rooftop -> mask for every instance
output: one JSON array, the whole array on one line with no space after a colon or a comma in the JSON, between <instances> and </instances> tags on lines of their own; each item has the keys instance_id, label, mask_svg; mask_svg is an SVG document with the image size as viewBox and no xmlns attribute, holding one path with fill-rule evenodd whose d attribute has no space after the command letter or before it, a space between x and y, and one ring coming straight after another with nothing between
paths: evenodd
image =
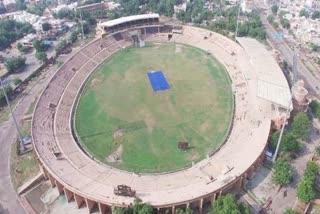
<instances>
[{"instance_id":1,"label":"rooftop","mask_svg":"<svg viewBox=\"0 0 320 214\"><path fill-rule=\"evenodd\" d=\"M111 27L119 24L136 20L149 19L154 18L158 18L160 17L159 14L143 14L141 15L135 15L131 16L123 17L116 19L101 23L98 24L99 26L104 27Z\"/></svg>"},{"instance_id":2,"label":"rooftop","mask_svg":"<svg viewBox=\"0 0 320 214\"><path fill-rule=\"evenodd\" d=\"M291 94L290 90L289 85L286 78L281 69L272 55L272 53L267 50L264 45L258 42L257 40L249 38L243 38L237 37L237 40L240 44L246 51L250 58L250 62L255 70L257 78L257 96L269 101L282 107L287 109L290 99L291 101Z\"/></svg>"}]
</instances>

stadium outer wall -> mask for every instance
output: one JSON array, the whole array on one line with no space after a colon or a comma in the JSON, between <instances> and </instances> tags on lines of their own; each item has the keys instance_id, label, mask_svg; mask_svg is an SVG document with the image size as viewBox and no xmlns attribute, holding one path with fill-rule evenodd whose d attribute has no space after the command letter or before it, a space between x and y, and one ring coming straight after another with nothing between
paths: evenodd
<instances>
[{"instance_id":1,"label":"stadium outer wall","mask_svg":"<svg viewBox=\"0 0 320 214\"><path fill-rule=\"evenodd\" d=\"M200 197L185 201L182 201L178 203L167 204L159 206L153 206L154 210L159 213L162 213L169 209L174 213L177 208L197 208L202 213L204 204L212 202L222 195L230 192L239 191L243 186L246 180L251 178L258 167L262 165L265 156L265 152L267 144L265 142L265 146L256 160L252 164L250 167L245 170L242 174L231 181L219 189L207 194ZM108 213L112 212L112 206L126 206L128 205L114 204L107 204L104 202L93 199L95 198L90 198L85 195L79 190L75 190L71 191L72 188L60 180L50 168L41 160L41 156L39 155L37 150L35 150L38 157L38 161L44 173L45 177L49 180L52 187L56 187L60 194L64 194L68 202L74 200L78 208L85 206L87 207L89 213L91 213L94 208L98 208L101 213ZM235 109L237 104L235 103ZM161 32L159 30L157 33Z\"/></svg>"},{"instance_id":2,"label":"stadium outer wall","mask_svg":"<svg viewBox=\"0 0 320 214\"><path fill-rule=\"evenodd\" d=\"M247 179L251 179L254 175L255 171L262 165L265 157L266 148L260 155L254 163L240 176L223 187L213 192L198 198L187 201L181 201L180 203L168 204L164 206L153 206L154 210L158 213L163 213L167 210L170 210L173 214L177 208L189 208L198 209L200 213L202 213L204 204L208 203L210 204L214 202L217 198L225 194L230 193L236 192L240 191L243 187ZM60 195L65 195L68 203L74 199L78 208L87 207L89 213L91 213L93 208L96 206L99 208L99 213L111 213L113 205L107 205L98 201L81 196L81 192L74 192L70 191L52 176L46 169L38 158L38 162L43 171L45 178L49 180L52 188L56 187Z\"/></svg>"}]
</instances>

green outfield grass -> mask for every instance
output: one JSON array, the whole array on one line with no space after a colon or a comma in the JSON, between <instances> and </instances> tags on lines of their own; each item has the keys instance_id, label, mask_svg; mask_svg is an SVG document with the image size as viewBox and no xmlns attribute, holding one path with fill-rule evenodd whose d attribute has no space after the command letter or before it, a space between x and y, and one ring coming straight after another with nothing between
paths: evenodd
<instances>
[{"instance_id":1,"label":"green outfield grass","mask_svg":"<svg viewBox=\"0 0 320 214\"><path fill-rule=\"evenodd\" d=\"M80 97L75 117L76 131L82 145L98 160L121 169L137 172L159 172L176 170L205 158L208 153L218 148L224 141L232 118L233 110L233 99L230 80L224 68L216 59L205 52L196 48L175 44L149 44L143 48L132 48L124 50L114 56L99 69L94 74L87 82ZM147 76L147 72L162 69L172 89L161 92L153 92ZM186 151L181 151L177 148L180 141L188 141L191 148Z\"/></svg>"}]
</instances>

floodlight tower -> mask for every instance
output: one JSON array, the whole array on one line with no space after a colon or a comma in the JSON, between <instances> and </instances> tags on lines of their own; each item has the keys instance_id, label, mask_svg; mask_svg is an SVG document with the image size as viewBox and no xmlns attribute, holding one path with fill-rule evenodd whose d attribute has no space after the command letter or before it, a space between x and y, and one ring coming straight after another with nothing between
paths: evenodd
<instances>
[{"instance_id":1,"label":"floodlight tower","mask_svg":"<svg viewBox=\"0 0 320 214\"><path fill-rule=\"evenodd\" d=\"M285 126L287 122L287 118L289 117L291 110L292 100L292 96L293 98L292 92L290 92L290 97L288 106L284 121L284 122L281 129L280 135L278 140L276 149L272 159L273 163L275 162L278 152L281 142ZM298 56L296 48L294 51L293 59L292 76L292 82L291 80L292 86L293 86L297 80L298 72Z\"/></svg>"},{"instance_id":2,"label":"floodlight tower","mask_svg":"<svg viewBox=\"0 0 320 214\"><path fill-rule=\"evenodd\" d=\"M0 76L0 84L3 91L4 96L7 103L7 105L8 107L13 120L18 134L19 140L23 150L26 150L26 148L23 142L23 140L21 132L16 121L16 119L13 112L7 95L4 84Z\"/></svg>"}]
</instances>

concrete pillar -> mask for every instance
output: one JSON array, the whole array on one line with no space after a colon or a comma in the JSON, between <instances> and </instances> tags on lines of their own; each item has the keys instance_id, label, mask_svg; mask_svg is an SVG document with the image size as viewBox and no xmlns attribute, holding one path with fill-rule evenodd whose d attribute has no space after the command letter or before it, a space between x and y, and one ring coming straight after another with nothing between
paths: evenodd
<instances>
[{"instance_id":1,"label":"concrete pillar","mask_svg":"<svg viewBox=\"0 0 320 214\"><path fill-rule=\"evenodd\" d=\"M254 170L253 166L251 166L248 171L247 174L248 179L251 179L253 175L253 170Z\"/></svg>"},{"instance_id":2,"label":"concrete pillar","mask_svg":"<svg viewBox=\"0 0 320 214\"><path fill-rule=\"evenodd\" d=\"M200 199L199 208L199 213L202 214L203 212L203 198Z\"/></svg>"},{"instance_id":3,"label":"concrete pillar","mask_svg":"<svg viewBox=\"0 0 320 214\"><path fill-rule=\"evenodd\" d=\"M175 206L172 206L172 214L175 214Z\"/></svg>"},{"instance_id":4,"label":"concrete pillar","mask_svg":"<svg viewBox=\"0 0 320 214\"><path fill-rule=\"evenodd\" d=\"M215 201L217 196L216 192L213 196L212 203L211 201L212 205Z\"/></svg>"},{"instance_id":5,"label":"concrete pillar","mask_svg":"<svg viewBox=\"0 0 320 214\"><path fill-rule=\"evenodd\" d=\"M107 207L108 209L107 205L100 203L98 205L100 214L104 214L107 213Z\"/></svg>"},{"instance_id":6,"label":"concrete pillar","mask_svg":"<svg viewBox=\"0 0 320 214\"><path fill-rule=\"evenodd\" d=\"M52 188L56 186L56 184L54 178L49 174L48 173L48 177Z\"/></svg>"},{"instance_id":7,"label":"concrete pillar","mask_svg":"<svg viewBox=\"0 0 320 214\"><path fill-rule=\"evenodd\" d=\"M96 204L97 203L91 200L87 199L86 200L85 199L86 203L89 213L92 213L92 211L94 207Z\"/></svg>"},{"instance_id":8,"label":"concrete pillar","mask_svg":"<svg viewBox=\"0 0 320 214\"><path fill-rule=\"evenodd\" d=\"M81 208L85 201L84 198L74 193L74 197L77 207L77 208Z\"/></svg>"},{"instance_id":9,"label":"concrete pillar","mask_svg":"<svg viewBox=\"0 0 320 214\"><path fill-rule=\"evenodd\" d=\"M61 196L64 192L64 188L60 183L55 180L55 183L59 193Z\"/></svg>"},{"instance_id":10,"label":"concrete pillar","mask_svg":"<svg viewBox=\"0 0 320 214\"><path fill-rule=\"evenodd\" d=\"M247 174L246 172L243 176L243 177L244 183L247 178Z\"/></svg>"},{"instance_id":11,"label":"concrete pillar","mask_svg":"<svg viewBox=\"0 0 320 214\"><path fill-rule=\"evenodd\" d=\"M40 159L37 159L38 161L39 166L41 171L42 172L45 179L48 180L49 178L48 177L48 173L43 166L39 160Z\"/></svg>"},{"instance_id":12,"label":"concrete pillar","mask_svg":"<svg viewBox=\"0 0 320 214\"><path fill-rule=\"evenodd\" d=\"M186 205L186 209L190 208L190 204L189 201Z\"/></svg>"},{"instance_id":13,"label":"concrete pillar","mask_svg":"<svg viewBox=\"0 0 320 214\"><path fill-rule=\"evenodd\" d=\"M239 191L242 189L243 185L243 176L241 176L238 180L236 186L236 190Z\"/></svg>"},{"instance_id":14,"label":"concrete pillar","mask_svg":"<svg viewBox=\"0 0 320 214\"><path fill-rule=\"evenodd\" d=\"M219 196L217 197L221 197L222 195L222 189L219 193Z\"/></svg>"},{"instance_id":15,"label":"concrete pillar","mask_svg":"<svg viewBox=\"0 0 320 214\"><path fill-rule=\"evenodd\" d=\"M74 199L74 195L73 192L70 191L64 187L64 189L63 187L64 193L66 197L68 203Z\"/></svg>"},{"instance_id":16,"label":"concrete pillar","mask_svg":"<svg viewBox=\"0 0 320 214\"><path fill-rule=\"evenodd\" d=\"M266 148L261 155L259 159L259 166L262 166L263 164L263 163L265 156L265 152Z\"/></svg>"}]
</instances>

